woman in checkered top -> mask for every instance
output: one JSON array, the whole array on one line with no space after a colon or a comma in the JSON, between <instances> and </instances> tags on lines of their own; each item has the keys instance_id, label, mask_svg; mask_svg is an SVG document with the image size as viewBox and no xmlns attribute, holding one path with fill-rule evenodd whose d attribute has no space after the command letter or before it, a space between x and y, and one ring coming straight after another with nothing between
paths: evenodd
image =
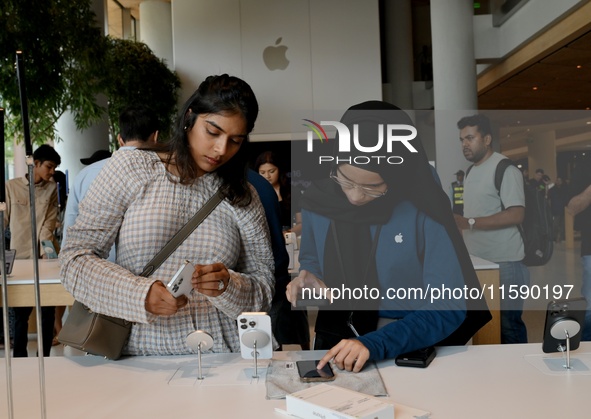
<instances>
[{"instance_id":1,"label":"woman in checkered top","mask_svg":"<svg viewBox=\"0 0 591 419\"><path fill-rule=\"evenodd\" d=\"M236 319L243 311L268 311L274 290L273 258L264 211L257 194L246 179L246 146L258 113L258 103L249 85L235 76L209 76L182 107L171 142L149 149L121 150L115 153L93 183L80 205L80 213L74 225L70 228L60 256L63 285L76 298L94 311L135 322L123 353L134 355L184 354L194 352L186 344L186 335L200 328L214 337L213 352L240 351ZM203 222L149 278L139 276L145 265L218 189L226 197ZM195 265L190 296L173 297L164 286L186 259ZM114 242L118 245L116 263L105 260Z\"/></svg>"}]
</instances>

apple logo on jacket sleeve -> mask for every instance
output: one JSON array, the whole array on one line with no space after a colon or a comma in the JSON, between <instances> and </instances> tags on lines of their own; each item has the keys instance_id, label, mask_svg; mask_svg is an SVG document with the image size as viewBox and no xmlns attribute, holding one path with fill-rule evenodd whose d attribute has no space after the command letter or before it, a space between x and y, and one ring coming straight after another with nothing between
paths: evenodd
<instances>
[{"instance_id":1,"label":"apple logo on jacket sleeve","mask_svg":"<svg viewBox=\"0 0 591 419\"><path fill-rule=\"evenodd\" d=\"M287 46L281 45L282 37L279 37L276 41L274 46L269 46L264 49L263 54L263 60L266 66L270 70L285 70L289 64L289 61L286 56Z\"/></svg>"},{"instance_id":2,"label":"apple logo on jacket sleeve","mask_svg":"<svg viewBox=\"0 0 591 419\"><path fill-rule=\"evenodd\" d=\"M403 237L402 233L398 233L395 237L394 239L396 243L402 243L403 241Z\"/></svg>"}]
</instances>

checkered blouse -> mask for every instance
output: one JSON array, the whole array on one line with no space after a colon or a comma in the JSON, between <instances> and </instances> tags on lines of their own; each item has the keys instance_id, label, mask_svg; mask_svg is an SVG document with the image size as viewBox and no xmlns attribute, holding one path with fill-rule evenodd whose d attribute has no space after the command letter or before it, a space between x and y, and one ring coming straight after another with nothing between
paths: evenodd
<instances>
[{"instance_id":1,"label":"checkered blouse","mask_svg":"<svg viewBox=\"0 0 591 419\"><path fill-rule=\"evenodd\" d=\"M240 351L236 318L243 311L268 311L274 291L273 258L264 211L254 187L252 204L238 209L224 200L163 264L148 278L138 277L145 265L217 190L221 181L215 174L202 175L194 185L174 184L156 153L139 150L119 150L107 163L80 204L80 212L75 224L70 228L60 255L62 281L66 289L77 299L95 311L135 322L125 353L136 355L163 355L192 353L185 341L188 334L199 329L210 333L214 339L213 352ZM173 316L156 316L145 311L144 304L150 285L157 280L167 282L186 259L196 264L222 263L230 270L231 280L226 290L219 297L206 297L193 290L188 304ZM117 265L105 260L113 243L117 244Z\"/></svg>"}]
</instances>

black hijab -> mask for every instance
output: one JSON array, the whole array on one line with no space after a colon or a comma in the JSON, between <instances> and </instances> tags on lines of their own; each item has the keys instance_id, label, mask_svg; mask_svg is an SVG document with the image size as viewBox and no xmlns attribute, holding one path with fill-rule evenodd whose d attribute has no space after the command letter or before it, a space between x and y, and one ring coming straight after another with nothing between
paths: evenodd
<instances>
[{"instance_id":1,"label":"black hijab","mask_svg":"<svg viewBox=\"0 0 591 419\"><path fill-rule=\"evenodd\" d=\"M410 201L418 210L444 226L451 240L461 266L465 285L481 288L467 250L455 223L448 197L437 181L418 136L407 142L417 152L412 152L403 142L393 141L391 153L385 153L387 139L384 133L384 143L379 153L365 153L366 158L358 158L362 154L352 144L350 152L339 152L337 135L334 155L340 161L379 174L388 186L388 194L359 207L350 204L340 186L330 179L314 182L302 196L301 207L331 219L331 227L325 244L324 271L324 281L330 286L346 285L352 287L360 286L359 278L363 278L368 287L378 286L375 258L372 254L372 242L370 226L384 224L388 222L396 205L402 201ZM346 111L340 121L348 127L352 138L355 124L358 128L358 138L360 146L369 147L376 145L379 123L385 128L388 124L414 126L413 122L404 111L389 103L378 101L368 101L353 106ZM464 345L491 317L485 301L466 300L468 315L461 327L439 344ZM341 332L349 334L348 328L339 327L335 323L351 316L344 313L353 309L352 304L344 304L340 308L345 311L341 314L319 315L316 327L336 333ZM375 329L377 322L377 310L373 313L363 312L359 333L363 334ZM401 164L391 164L374 158L377 154L398 156L403 159ZM398 131L393 131L394 135L406 136L411 134L406 127Z\"/></svg>"}]
</instances>

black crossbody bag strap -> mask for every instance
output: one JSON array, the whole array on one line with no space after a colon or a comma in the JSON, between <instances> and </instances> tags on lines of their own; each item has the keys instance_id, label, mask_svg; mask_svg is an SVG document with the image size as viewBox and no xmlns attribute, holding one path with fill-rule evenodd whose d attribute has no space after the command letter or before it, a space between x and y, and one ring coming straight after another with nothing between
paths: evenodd
<instances>
[{"instance_id":1,"label":"black crossbody bag strap","mask_svg":"<svg viewBox=\"0 0 591 419\"><path fill-rule=\"evenodd\" d=\"M201 223L217 206L224 198L223 193L219 191L213 195L199 210L166 244L146 265L140 276L147 277L151 275L180 245Z\"/></svg>"}]
</instances>

